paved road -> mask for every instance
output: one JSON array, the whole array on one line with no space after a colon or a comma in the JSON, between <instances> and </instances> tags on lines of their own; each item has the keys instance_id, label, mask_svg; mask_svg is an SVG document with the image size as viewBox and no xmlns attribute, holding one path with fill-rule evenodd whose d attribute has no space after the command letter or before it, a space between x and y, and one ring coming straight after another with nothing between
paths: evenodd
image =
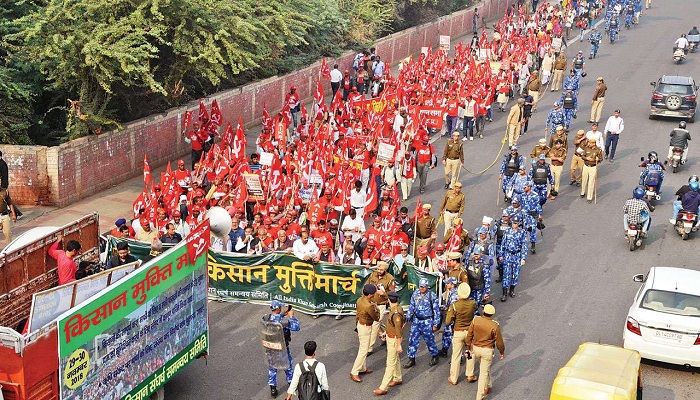
<instances>
[{"instance_id":1,"label":"paved road","mask_svg":"<svg viewBox=\"0 0 700 400\"><path fill-rule=\"evenodd\" d=\"M668 144L667 136L677 121L647 119L651 89L649 83L663 74L698 75L700 54L691 54L685 64L676 67L671 61L671 47L675 39L697 22L690 17L700 14L700 2L668 0L646 12L640 25L622 33L615 45L603 43L597 59L587 62L588 77L583 80L580 117L572 125L572 132L585 127L597 75L604 76L609 88L604 109L605 119L616 108L621 108L626 128L620 140L616 162L601 166L597 206L578 197L578 188L563 186L559 199L545 206L546 229L536 256L531 255L521 277L518 297L505 303L496 302L497 318L503 328L507 348L505 361L494 361L493 370L495 382L491 398L547 399L553 378L581 342L589 341L621 345L624 322L631 299L638 287L630 278L656 265L681 266L700 269L696 261L697 239L682 243L669 223L673 193L692 173L698 173L698 153L691 150L690 161L678 174L667 174L662 203L656 210L649 237L641 250L629 253L621 228L622 204L630 195L639 174L639 158L653 148L664 155ZM266 366L259 343L258 317L266 310L257 305L210 303L211 354L207 363L195 362L166 385L166 396L173 399L267 399L269 395L266 379ZM368 367L377 371L358 385L347 378L358 346L350 317L338 322L327 316L315 320L301 315L302 331L293 335L292 350L296 360L302 359L302 343L312 338L319 343L318 358L326 363L334 399L351 399L373 396L371 391L379 385L385 362L384 352L380 350L368 358ZM427 350L421 344L416 367L404 372L404 386L391 389L389 396L413 399L428 398L474 397L476 385L462 382L456 388L446 383L449 366L443 358L436 367L429 367ZM644 362L645 398L654 399L697 399L694 373L664 365ZM495 205L498 170L494 167L481 176L461 174L467 193L468 206L464 216L467 227L476 227L483 215L495 215L501 210ZM488 127L486 139L467 142L467 168L480 171L495 158L504 126L505 114L499 114ZM540 137L549 106L559 97L547 92L531 123L531 133L521 139L522 153L528 153ZM442 169L430 171L431 182L422 201L438 203L443 195ZM569 58L579 49L588 50L587 43L574 42L567 51ZM444 139L435 143L439 152L443 149ZM409 209L416 203L414 197L409 203ZM562 180L568 183L568 172Z\"/></svg>"}]
</instances>

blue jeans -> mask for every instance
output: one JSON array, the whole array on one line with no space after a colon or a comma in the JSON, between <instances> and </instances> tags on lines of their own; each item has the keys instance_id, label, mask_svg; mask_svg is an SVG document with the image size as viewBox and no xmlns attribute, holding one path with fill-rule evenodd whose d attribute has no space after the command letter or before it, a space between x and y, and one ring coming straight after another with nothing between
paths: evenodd
<instances>
[{"instance_id":1,"label":"blue jeans","mask_svg":"<svg viewBox=\"0 0 700 400\"><path fill-rule=\"evenodd\" d=\"M464 116L464 120L462 128L464 138L465 136L474 137L474 117Z\"/></svg>"},{"instance_id":2,"label":"blue jeans","mask_svg":"<svg viewBox=\"0 0 700 400\"><path fill-rule=\"evenodd\" d=\"M617 134L608 134L606 135L605 146L605 155L610 157L610 159L614 159L617 145L619 139L619 135Z\"/></svg>"},{"instance_id":3,"label":"blue jeans","mask_svg":"<svg viewBox=\"0 0 700 400\"><path fill-rule=\"evenodd\" d=\"M448 137L452 135L453 131L456 130L458 122L458 117L456 116L447 116L446 119L447 129L446 133Z\"/></svg>"},{"instance_id":4,"label":"blue jeans","mask_svg":"<svg viewBox=\"0 0 700 400\"><path fill-rule=\"evenodd\" d=\"M673 203L673 219L676 220L679 212L682 210L682 204L680 200L675 200ZM700 207L698 210L698 214L700 214Z\"/></svg>"}]
</instances>

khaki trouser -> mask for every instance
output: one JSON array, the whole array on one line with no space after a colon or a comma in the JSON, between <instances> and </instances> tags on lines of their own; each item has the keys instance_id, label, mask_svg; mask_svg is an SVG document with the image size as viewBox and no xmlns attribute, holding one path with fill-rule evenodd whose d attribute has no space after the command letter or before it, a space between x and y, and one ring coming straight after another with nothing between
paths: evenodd
<instances>
[{"instance_id":1,"label":"khaki trouser","mask_svg":"<svg viewBox=\"0 0 700 400\"><path fill-rule=\"evenodd\" d=\"M596 100L593 101L590 117L590 121L591 120L595 122L599 122L601 117L602 110L604 103L604 97L601 97Z\"/></svg>"},{"instance_id":2,"label":"khaki trouser","mask_svg":"<svg viewBox=\"0 0 700 400\"><path fill-rule=\"evenodd\" d=\"M371 337L372 327L363 325L358 322L356 326L357 326L358 337L359 343L358 352L351 371L351 375L359 375L360 372L366 371L366 359Z\"/></svg>"},{"instance_id":3,"label":"khaki trouser","mask_svg":"<svg viewBox=\"0 0 700 400\"><path fill-rule=\"evenodd\" d=\"M552 175L554 179L554 189L558 194L559 190L561 177L563 169L563 165L559 166L551 165L550 168Z\"/></svg>"},{"instance_id":4,"label":"khaki trouser","mask_svg":"<svg viewBox=\"0 0 700 400\"><path fill-rule=\"evenodd\" d=\"M410 194L410 193L414 179L407 178L403 177L401 177L400 182L403 195L403 200L407 200Z\"/></svg>"},{"instance_id":5,"label":"khaki trouser","mask_svg":"<svg viewBox=\"0 0 700 400\"><path fill-rule=\"evenodd\" d=\"M519 124L509 124L508 126L507 124L508 140L509 146L511 146L516 145L520 135L521 125Z\"/></svg>"},{"instance_id":6,"label":"khaki trouser","mask_svg":"<svg viewBox=\"0 0 700 400\"><path fill-rule=\"evenodd\" d=\"M442 239L446 242L450 239L446 237L448 229L452 228L452 224L454 219L460 216L459 215L458 213L455 213L445 210L443 215L444 225L445 223L444 239Z\"/></svg>"},{"instance_id":7,"label":"khaki trouser","mask_svg":"<svg viewBox=\"0 0 700 400\"><path fill-rule=\"evenodd\" d=\"M528 89L528 94L532 96L533 98L533 100L532 111L536 111L537 107L538 100L540 96L540 92L538 91L529 91Z\"/></svg>"},{"instance_id":8,"label":"khaki trouser","mask_svg":"<svg viewBox=\"0 0 700 400\"><path fill-rule=\"evenodd\" d=\"M573 155L571 162L570 172L571 178L571 182L581 182L582 175L579 171L583 168L584 164L582 157L577 155Z\"/></svg>"},{"instance_id":9,"label":"khaki trouser","mask_svg":"<svg viewBox=\"0 0 700 400\"><path fill-rule=\"evenodd\" d=\"M457 182L459 172L460 164L461 163L460 159L446 159L445 170L445 183L451 186L449 187L453 188L455 183ZM451 174L451 179L449 178Z\"/></svg>"},{"instance_id":10,"label":"khaki trouser","mask_svg":"<svg viewBox=\"0 0 700 400\"><path fill-rule=\"evenodd\" d=\"M564 70L561 70L555 69L553 75L552 83L551 88L552 91L556 91L561 90L563 82L563 78Z\"/></svg>"},{"instance_id":11,"label":"khaki trouser","mask_svg":"<svg viewBox=\"0 0 700 400\"><path fill-rule=\"evenodd\" d=\"M8 243L8 244L12 241L11 228L11 219L9 215L4 215L2 216L1 217L0 224L2 227L2 231L4 235L6 243Z\"/></svg>"},{"instance_id":12,"label":"khaki trouser","mask_svg":"<svg viewBox=\"0 0 700 400\"><path fill-rule=\"evenodd\" d=\"M399 355L396 350L396 346L399 339L395 338L387 337L387 348L386 369L381 383L378 387L383 390L387 390L388 385L391 381L402 382L402 373Z\"/></svg>"},{"instance_id":13,"label":"khaki trouser","mask_svg":"<svg viewBox=\"0 0 700 400\"><path fill-rule=\"evenodd\" d=\"M591 166L583 165L582 181L581 190L581 195L587 194L587 200L592 200L594 195L596 176L597 166Z\"/></svg>"},{"instance_id":14,"label":"khaki trouser","mask_svg":"<svg viewBox=\"0 0 700 400\"><path fill-rule=\"evenodd\" d=\"M460 370L460 359L466 346L467 330L458 330L454 332L452 340L452 353L450 367L450 380L455 383L457 383Z\"/></svg>"},{"instance_id":15,"label":"khaki trouser","mask_svg":"<svg viewBox=\"0 0 700 400\"><path fill-rule=\"evenodd\" d=\"M384 322L384 318L387 314L387 304L377 305L379 313L379 320L374 322L372 325L371 337L368 351L373 351L373 348L376 342L377 336L379 334L384 334L386 330L386 327Z\"/></svg>"},{"instance_id":16,"label":"khaki trouser","mask_svg":"<svg viewBox=\"0 0 700 400\"><path fill-rule=\"evenodd\" d=\"M484 390L492 387L492 380L490 372L491 366L494 356L494 349L488 348L473 346L472 355L473 356L472 363L472 372L474 367L475 362L479 361L480 366L476 399L481 400L485 397Z\"/></svg>"}]
</instances>

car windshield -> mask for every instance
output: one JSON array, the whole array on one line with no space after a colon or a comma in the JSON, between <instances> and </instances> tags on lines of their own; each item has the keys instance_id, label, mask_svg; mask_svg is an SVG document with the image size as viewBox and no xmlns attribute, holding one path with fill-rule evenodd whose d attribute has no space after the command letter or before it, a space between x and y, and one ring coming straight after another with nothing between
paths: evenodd
<instances>
[{"instance_id":1,"label":"car windshield","mask_svg":"<svg viewBox=\"0 0 700 400\"><path fill-rule=\"evenodd\" d=\"M688 85L663 84L662 84L658 84L657 91L664 94L692 95L692 86Z\"/></svg>"},{"instance_id":2,"label":"car windshield","mask_svg":"<svg viewBox=\"0 0 700 400\"><path fill-rule=\"evenodd\" d=\"M689 316L700 317L700 296L697 296L681 293L665 291L651 289L646 292L642 300L641 307L644 308L665 313Z\"/></svg>"}]
</instances>

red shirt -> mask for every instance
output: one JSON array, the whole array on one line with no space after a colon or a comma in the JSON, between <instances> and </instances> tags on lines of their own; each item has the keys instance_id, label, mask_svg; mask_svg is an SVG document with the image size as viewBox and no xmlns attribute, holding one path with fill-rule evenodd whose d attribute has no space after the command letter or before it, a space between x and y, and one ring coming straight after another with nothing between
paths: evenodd
<instances>
[{"instance_id":1,"label":"red shirt","mask_svg":"<svg viewBox=\"0 0 700 400\"><path fill-rule=\"evenodd\" d=\"M73 259L66 255L65 251L58 249L59 243L57 240L50 247L48 251L48 255L57 261L59 284L60 285L76 281L75 274L77 270L77 266L73 260Z\"/></svg>"},{"instance_id":2,"label":"red shirt","mask_svg":"<svg viewBox=\"0 0 700 400\"><path fill-rule=\"evenodd\" d=\"M408 236L405 232L401 231L398 233L394 233L391 238L391 247L393 255L399 254L401 249L401 244L409 245L409 240Z\"/></svg>"},{"instance_id":3,"label":"red shirt","mask_svg":"<svg viewBox=\"0 0 700 400\"><path fill-rule=\"evenodd\" d=\"M377 229L373 226L372 226L366 231L365 236L367 239L367 241L373 240L378 243L379 243L382 233Z\"/></svg>"},{"instance_id":4,"label":"red shirt","mask_svg":"<svg viewBox=\"0 0 700 400\"><path fill-rule=\"evenodd\" d=\"M430 164L432 156L434 153L434 149L432 144L424 145L421 143L416 146L417 156L417 162L420 164Z\"/></svg>"},{"instance_id":5,"label":"red shirt","mask_svg":"<svg viewBox=\"0 0 700 400\"><path fill-rule=\"evenodd\" d=\"M333 237L331 233L327 231L322 232L318 230L315 230L310 233L310 235L313 239L319 248L324 244L328 244L332 250L334 248L333 241Z\"/></svg>"},{"instance_id":6,"label":"red shirt","mask_svg":"<svg viewBox=\"0 0 700 400\"><path fill-rule=\"evenodd\" d=\"M375 248L370 253L369 248L366 248L362 256L362 264L366 265L370 265L380 257L380 252Z\"/></svg>"},{"instance_id":7,"label":"red shirt","mask_svg":"<svg viewBox=\"0 0 700 400\"><path fill-rule=\"evenodd\" d=\"M296 93L287 93L286 95L285 102L289 105L290 109L294 109L299 103L299 97L298 93L294 92Z\"/></svg>"}]
</instances>

